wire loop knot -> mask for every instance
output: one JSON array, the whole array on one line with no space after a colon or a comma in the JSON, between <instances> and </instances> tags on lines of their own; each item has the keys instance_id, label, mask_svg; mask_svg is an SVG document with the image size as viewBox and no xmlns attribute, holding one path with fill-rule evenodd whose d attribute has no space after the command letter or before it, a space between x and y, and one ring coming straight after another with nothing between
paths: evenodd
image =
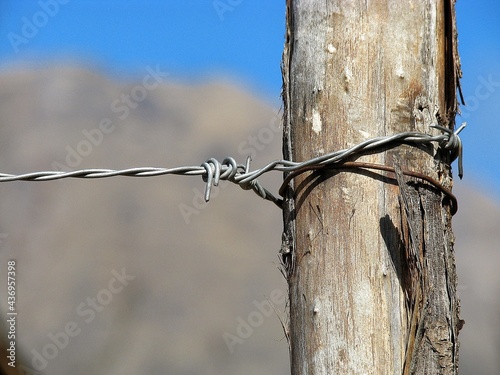
<instances>
[{"instance_id":1,"label":"wire loop knot","mask_svg":"<svg viewBox=\"0 0 500 375\"><path fill-rule=\"evenodd\" d=\"M446 127L438 125L431 125L431 127L438 129L444 132L446 137L440 142L440 146L446 150L450 150L451 162L452 162L458 158L458 166L459 176L461 180L463 176L463 149L462 142L458 134L466 127L467 123L465 121L458 129L454 131Z\"/></svg>"}]
</instances>

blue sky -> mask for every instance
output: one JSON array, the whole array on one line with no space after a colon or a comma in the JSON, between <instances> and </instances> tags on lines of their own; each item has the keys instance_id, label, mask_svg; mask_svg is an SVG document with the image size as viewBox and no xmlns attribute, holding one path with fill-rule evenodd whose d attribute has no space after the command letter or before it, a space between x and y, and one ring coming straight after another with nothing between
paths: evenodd
<instances>
[{"instance_id":1,"label":"blue sky","mask_svg":"<svg viewBox=\"0 0 500 375\"><path fill-rule=\"evenodd\" d=\"M268 100L278 103L281 86L280 62L283 45L285 1L215 0L194 0L174 1L156 0L101 1L52 0L14 1L0 2L0 69L35 61L49 63L60 60L79 61L118 76L141 76L145 66L158 64L174 76L184 80L199 80L208 77L225 77L235 80ZM464 75L462 85L465 98L469 106L463 109L463 116L456 122L467 121L469 125L461 134L464 145L465 181L500 197L500 169L495 166L499 158L500 117L496 112L500 103L500 2L493 0L468 1L459 0L457 4L460 50Z\"/></svg>"}]
</instances>

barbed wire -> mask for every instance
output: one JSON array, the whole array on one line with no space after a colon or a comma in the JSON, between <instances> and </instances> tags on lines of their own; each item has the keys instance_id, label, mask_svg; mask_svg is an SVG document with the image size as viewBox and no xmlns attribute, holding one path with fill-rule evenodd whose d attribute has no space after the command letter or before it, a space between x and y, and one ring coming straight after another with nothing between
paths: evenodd
<instances>
[{"instance_id":1,"label":"barbed wire","mask_svg":"<svg viewBox=\"0 0 500 375\"><path fill-rule=\"evenodd\" d=\"M282 201L261 185L257 178L266 173L272 171L289 172L278 192L284 197L284 191L293 178L307 171L325 168L368 168L394 172L394 168L370 163L354 162L352 160L364 154L398 146L404 144L418 147L438 143L440 147L450 152L451 162L458 157L459 178L463 177L462 144L459 134L465 127L467 123L463 123L456 131L437 125L430 126L444 132L438 135L433 135L417 132L404 132L389 136L381 136L369 139L349 148L333 152L301 162L297 162L285 160L277 160L269 163L260 169L250 170L251 156L247 157L245 164L237 164L234 158L228 157L221 162L213 158L206 161L200 166L186 166L171 168L141 167L121 170L103 169L85 169L67 172L63 171L42 171L17 175L0 173L0 182L23 181L48 181L69 178L79 178L92 179L118 176L143 177L166 175L170 174L192 176L201 175L206 184L204 199L208 202L210 198L212 186L217 186L220 180L227 180L236 184L246 190L252 190L258 195L267 200L271 201L281 208ZM450 197L454 202L454 210L456 213L456 199L450 191L442 186L438 181L417 172L403 171L404 174L423 179L433 184Z\"/></svg>"}]
</instances>

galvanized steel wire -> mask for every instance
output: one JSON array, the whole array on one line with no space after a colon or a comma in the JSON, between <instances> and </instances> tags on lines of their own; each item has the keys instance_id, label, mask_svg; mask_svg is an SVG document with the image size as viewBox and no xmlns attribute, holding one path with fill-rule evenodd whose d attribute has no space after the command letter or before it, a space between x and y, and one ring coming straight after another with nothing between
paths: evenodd
<instances>
[{"instance_id":1,"label":"galvanized steel wire","mask_svg":"<svg viewBox=\"0 0 500 375\"><path fill-rule=\"evenodd\" d=\"M452 161L458 157L458 166L460 179L463 174L462 151L462 143L458 134L466 127L464 122L456 131L437 125L430 126L444 132L438 135L433 135L417 132L404 132L389 136L381 136L369 139L349 148L333 152L301 162L297 162L286 160L277 160L269 163L262 168L250 171L251 158L247 157L245 164L237 164L234 158L229 157L220 162L214 158L207 160L200 166L186 166L171 168L143 167L120 170L102 169L85 169L67 172L63 171L45 171L29 173L18 175L0 173L0 182L21 181L47 181L68 178L79 178L92 179L118 176L141 177L148 177L172 174L176 175L201 176L206 183L205 194L205 200L209 202L212 186L217 186L220 180L227 180L239 185L243 189L252 190L258 195L267 200L271 201L280 207L282 200L275 196L261 185L257 178L266 173L272 171L288 172L294 177L306 171L324 168L357 167L390 170L392 168L365 163L351 163L354 159L365 154L402 145L421 146L436 143L449 152ZM423 178L433 183L446 193L452 194L430 178ZM287 178L280 190L281 195L292 178ZM413 173L413 177L423 177L417 173Z\"/></svg>"}]
</instances>

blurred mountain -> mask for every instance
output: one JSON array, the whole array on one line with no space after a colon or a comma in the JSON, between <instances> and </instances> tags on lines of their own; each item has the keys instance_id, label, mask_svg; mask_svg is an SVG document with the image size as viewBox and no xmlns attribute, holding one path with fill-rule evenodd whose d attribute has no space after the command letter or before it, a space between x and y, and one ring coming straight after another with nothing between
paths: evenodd
<instances>
[{"instance_id":1,"label":"blurred mountain","mask_svg":"<svg viewBox=\"0 0 500 375\"><path fill-rule=\"evenodd\" d=\"M18 357L26 366L24 373L65 374L289 374L288 349L279 320L286 319L284 300L286 284L277 267L281 235L281 212L272 204L233 184L220 184L208 205L201 200L205 185L199 176L163 176L139 178L122 177L94 180L69 179L43 182L13 182L0 184L0 266L5 268L8 260L17 260ZM128 82L112 80L99 72L68 66L55 66L51 68L3 72L0 77L0 171L6 174L58 169L108 168L117 169L143 166L166 167L201 164L206 159L233 156L242 164L250 153L255 168L281 157L280 113L249 92L224 81L185 84L176 82L158 67L145 67L143 76ZM466 324L461 333L461 374L491 374L500 366L497 355L500 350L500 277L495 268L500 262L499 204L468 185L456 184L461 208L454 221L462 310ZM269 190L276 192L282 177L277 173L260 179ZM5 290L1 288L0 308L7 310Z\"/></svg>"}]
</instances>

